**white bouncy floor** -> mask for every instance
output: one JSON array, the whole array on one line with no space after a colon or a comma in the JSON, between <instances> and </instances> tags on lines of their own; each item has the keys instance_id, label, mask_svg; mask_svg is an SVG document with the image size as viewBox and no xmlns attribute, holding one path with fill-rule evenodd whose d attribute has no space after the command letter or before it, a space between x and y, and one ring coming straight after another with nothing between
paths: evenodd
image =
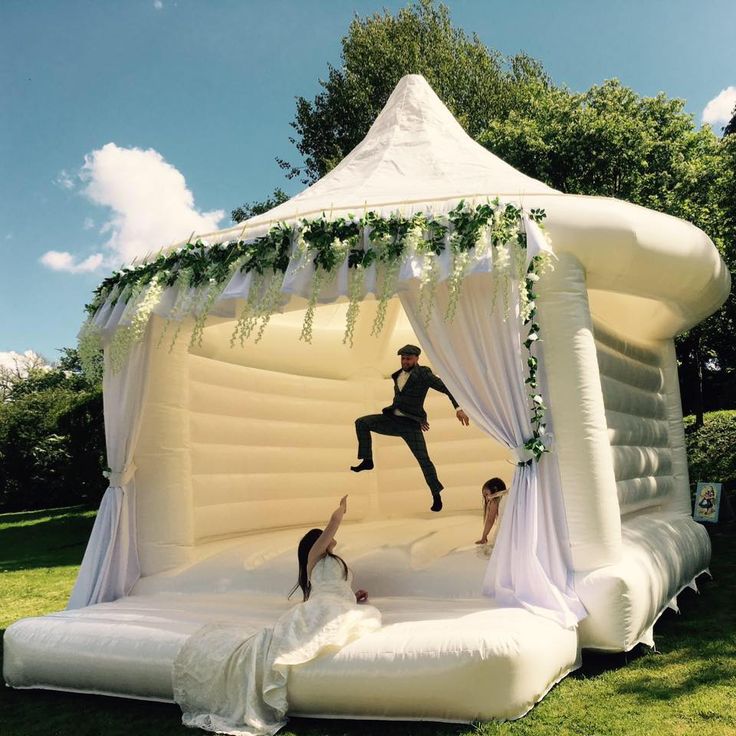
<instances>
[{"instance_id":1,"label":"white bouncy floor","mask_svg":"<svg viewBox=\"0 0 736 736\"><path fill-rule=\"evenodd\" d=\"M427 514L423 516L343 525L338 535L338 553L348 561L354 574L354 586L367 589L372 603L383 613L383 629L292 671L289 683L289 700L292 714L461 721L514 718L523 715L558 681L579 664L578 633L522 610L497 608L480 592L489 552L474 544L480 532L480 514ZM197 549L195 562L182 568L141 579L129 596L118 601L16 622L5 635L5 679L13 687L40 687L164 700L172 698L171 665L183 641L202 624L217 621L233 624L247 631L267 626L300 598L286 599L296 579L296 544L305 530L300 527L212 542Z\"/></svg>"}]
</instances>

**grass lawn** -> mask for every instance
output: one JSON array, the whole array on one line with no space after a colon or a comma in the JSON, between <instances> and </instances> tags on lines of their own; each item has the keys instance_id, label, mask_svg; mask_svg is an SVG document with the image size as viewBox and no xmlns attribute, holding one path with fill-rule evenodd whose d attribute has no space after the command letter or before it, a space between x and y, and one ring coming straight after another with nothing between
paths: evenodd
<instances>
[{"instance_id":1,"label":"grass lawn","mask_svg":"<svg viewBox=\"0 0 736 736\"><path fill-rule=\"evenodd\" d=\"M736 732L736 525L732 523L709 529L713 543L712 581L703 576L699 582L701 596L687 589L680 597L681 615L667 611L655 628L657 654L641 648L626 656L585 655L583 668L563 681L527 716L513 723L457 726L444 724L293 719L281 733L305 736L354 734L473 736L509 735L590 736L604 735L725 736ZM38 615L63 608L74 580L95 513L76 508L0 515L0 629L20 617ZM86 696L46 691L17 691L0 687L0 735L5 736L119 736L130 734L203 734L181 726L177 706L100 696Z\"/></svg>"}]
</instances>

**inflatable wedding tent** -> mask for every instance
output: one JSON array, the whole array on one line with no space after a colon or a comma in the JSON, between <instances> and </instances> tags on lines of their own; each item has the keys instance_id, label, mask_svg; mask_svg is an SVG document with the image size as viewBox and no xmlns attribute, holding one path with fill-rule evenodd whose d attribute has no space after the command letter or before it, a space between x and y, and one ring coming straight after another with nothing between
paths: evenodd
<instances>
[{"instance_id":1,"label":"inflatable wedding tent","mask_svg":"<svg viewBox=\"0 0 736 736\"><path fill-rule=\"evenodd\" d=\"M67 611L13 623L4 636L4 678L9 685L172 700L171 665L186 638L205 622L224 621L251 631L270 624L295 601L286 598L296 579L296 543L307 528L325 523L341 494L350 494L338 549L383 616L383 628L293 670L288 685L290 713L310 716L464 721L519 718L579 663L581 648L623 652L651 639L656 618L709 566L708 533L693 521L673 337L716 311L730 293L730 276L709 237L687 222L614 199L563 194L515 170L470 139L421 76L403 77L364 140L331 172L293 199L248 222L166 251L109 278L98 292L85 331L105 346L104 400L110 480ZM422 346L421 360L441 376L472 421L463 428L441 394L428 397L428 448L444 484L444 511L435 515L419 468L399 438L376 438L376 470L356 476L354 419L390 404L397 349L407 342ZM511 487L493 552L475 543L482 525L480 486L495 475Z\"/></svg>"}]
</instances>

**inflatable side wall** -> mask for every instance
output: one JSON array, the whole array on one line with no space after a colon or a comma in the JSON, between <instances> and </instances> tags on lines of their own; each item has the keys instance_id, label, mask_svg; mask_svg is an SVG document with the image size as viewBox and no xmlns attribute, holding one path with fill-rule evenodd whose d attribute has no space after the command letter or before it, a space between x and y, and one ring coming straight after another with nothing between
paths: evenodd
<instances>
[{"instance_id":1,"label":"inflatable side wall","mask_svg":"<svg viewBox=\"0 0 736 736\"><path fill-rule=\"evenodd\" d=\"M570 530L571 559L575 572L576 588L589 614L580 624L581 646L613 651L629 650L639 642L652 643L652 625L681 589L708 567L710 548L707 532L690 518L690 496L674 346L672 340L628 341L590 313L584 268L572 255L562 253L553 273L547 275L540 286L540 312L549 394L555 425L555 447L559 455L563 491Z\"/></svg>"}]
</instances>

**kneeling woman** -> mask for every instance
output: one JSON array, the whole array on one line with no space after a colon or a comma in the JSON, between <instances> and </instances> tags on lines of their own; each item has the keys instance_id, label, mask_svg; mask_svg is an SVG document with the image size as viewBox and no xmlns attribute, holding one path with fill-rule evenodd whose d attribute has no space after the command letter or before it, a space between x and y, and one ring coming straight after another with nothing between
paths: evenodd
<instances>
[{"instance_id":1,"label":"kneeling woman","mask_svg":"<svg viewBox=\"0 0 736 736\"><path fill-rule=\"evenodd\" d=\"M183 710L183 724L215 732L248 736L265 736L276 733L286 722L288 674L291 667L306 663L329 650L333 651L364 635L381 628L380 612L372 606L357 604L367 598L365 591L352 592L351 575L345 562L332 552L336 543L335 536L346 510L347 496L343 496L324 530L313 529L302 538L298 547L299 575L294 591L301 587L303 602L283 614L272 628L244 631L242 626L230 624L209 624L197 631L184 644L174 663L173 679L175 700Z\"/></svg>"}]
</instances>

